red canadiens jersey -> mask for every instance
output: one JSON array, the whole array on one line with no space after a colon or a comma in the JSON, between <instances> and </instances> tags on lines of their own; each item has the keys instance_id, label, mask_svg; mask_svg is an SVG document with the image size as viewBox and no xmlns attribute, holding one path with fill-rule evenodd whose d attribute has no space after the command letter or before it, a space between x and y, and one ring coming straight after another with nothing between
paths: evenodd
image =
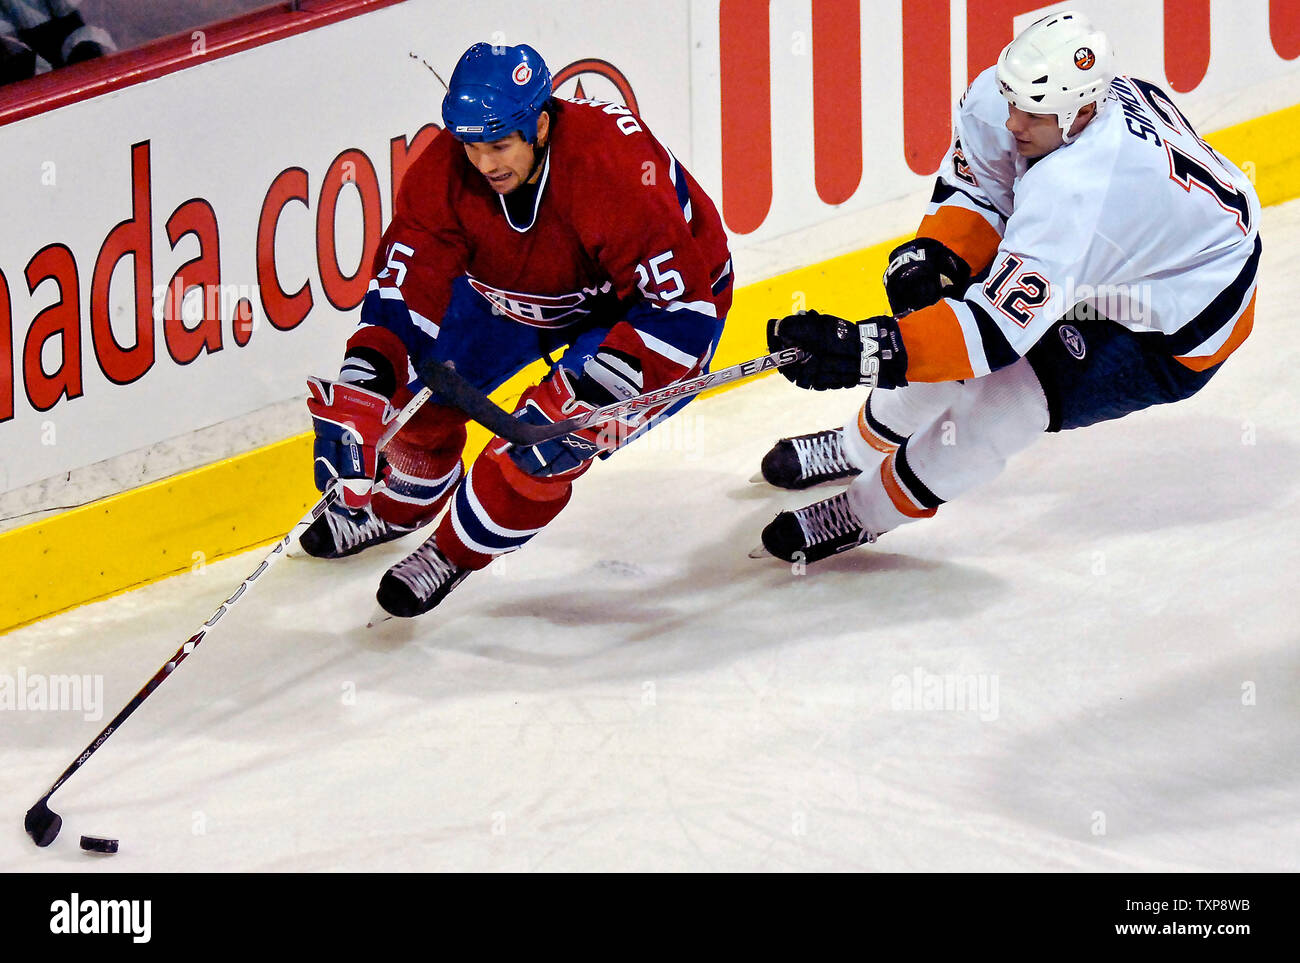
<instances>
[{"instance_id":1,"label":"red canadiens jersey","mask_svg":"<svg viewBox=\"0 0 1300 963\"><path fill-rule=\"evenodd\" d=\"M512 220L502 199L468 160L462 145L449 135L439 135L417 159L403 180L394 216L374 261L374 278L362 312L362 324L386 326L401 338L410 354L420 354L419 339L434 337L452 296L452 283L462 275L493 311L532 328L559 329L628 320L646 350L671 369L693 369L717 336L731 300L731 265L725 232L715 206L690 174L627 107L591 101L558 101L533 208Z\"/></svg>"}]
</instances>

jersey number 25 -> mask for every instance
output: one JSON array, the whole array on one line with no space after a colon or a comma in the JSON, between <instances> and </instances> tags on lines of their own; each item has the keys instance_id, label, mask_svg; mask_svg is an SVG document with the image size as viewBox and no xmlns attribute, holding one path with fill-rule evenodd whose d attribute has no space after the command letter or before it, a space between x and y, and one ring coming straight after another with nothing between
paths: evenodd
<instances>
[{"instance_id":1,"label":"jersey number 25","mask_svg":"<svg viewBox=\"0 0 1300 963\"><path fill-rule=\"evenodd\" d=\"M635 269L639 278L638 286L643 296L650 300L674 300L687 289L678 270L664 267L674 257L671 249L648 259L647 264L638 264ZM655 288L650 288L652 274Z\"/></svg>"}]
</instances>

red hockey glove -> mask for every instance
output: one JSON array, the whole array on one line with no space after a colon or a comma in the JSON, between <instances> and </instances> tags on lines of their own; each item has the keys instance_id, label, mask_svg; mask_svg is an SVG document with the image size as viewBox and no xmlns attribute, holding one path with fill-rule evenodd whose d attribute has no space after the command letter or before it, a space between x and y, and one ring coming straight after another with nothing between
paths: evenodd
<instances>
[{"instance_id":1,"label":"red hockey glove","mask_svg":"<svg viewBox=\"0 0 1300 963\"><path fill-rule=\"evenodd\" d=\"M618 446L617 422L581 430L528 448L510 448L509 455L519 468L530 475L545 477L577 470L603 451L612 450ZM593 411L595 406L576 397L570 372L563 368L557 368L554 373L540 384L525 391L514 417L529 424L547 425Z\"/></svg>"},{"instance_id":2,"label":"red hockey glove","mask_svg":"<svg viewBox=\"0 0 1300 963\"><path fill-rule=\"evenodd\" d=\"M375 484L377 469L377 444L387 427L398 413L384 396L356 385L338 383L312 377L308 381L309 395L307 404L312 417L316 436L314 444L315 485L323 493L333 484L341 485L340 500L348 509L359 510L368 506Z\"/></svg>"},{"instance_id":3,"label":"red hockey glove","mask_svg":"<svg viewBox=\"0 0 1300 963\"><path fill-rule=\"evenodd\" d=\"M906 385L907 356L896 319L890 316L873 317L860 322L850 322L834 316L810 311L768 321L767 334L769 349L774 352L792 347L798 348L809 354L809 360L779 368L782 375L801 388L820 390L863 386L889 388Z\"/></svg>"}]
</instances>

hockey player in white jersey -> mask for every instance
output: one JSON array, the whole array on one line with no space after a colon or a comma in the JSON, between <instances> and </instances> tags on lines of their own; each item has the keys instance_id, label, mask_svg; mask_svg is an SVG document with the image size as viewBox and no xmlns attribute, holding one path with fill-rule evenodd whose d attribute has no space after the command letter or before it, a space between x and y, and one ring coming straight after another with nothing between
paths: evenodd
<instances>
[{"instance_id":1,"label":"hockey player in white jersey","mask_svg":"<svg viewBox=\"0 0 1300 963\"><path fill-rule=\"evenodd\" d=\"M999 475L1007 459L1046 432L1078 428L1187 398L1203 387L1251 332L1260 249L1258 197L1246 176L1205 142L1163 90L1151 83L1115 73L1111 45L1079 12L1054 13L1026 28L972 84L959 104L952 146L915 239L893 251L884 281L893 314L854 323L812 311L768 322L772 348L798 347L812 355L807 362L779 370L801 388L874 388L845 427L779 441L762 461L764 478L786 489L851 478L847 491L776 518L762 532L763 547L778 558L811 562L870 541L903 524L933 515L942 505Z\"/></svg>"}]
</instances>

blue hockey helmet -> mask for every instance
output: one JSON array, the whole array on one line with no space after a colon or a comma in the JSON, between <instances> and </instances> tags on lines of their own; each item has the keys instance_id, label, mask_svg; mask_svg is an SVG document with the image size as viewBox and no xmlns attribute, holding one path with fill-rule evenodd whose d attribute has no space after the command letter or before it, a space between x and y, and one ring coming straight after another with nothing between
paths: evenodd
<instances>
[{"instance_id":1,"label":"blue hockey helmet","mask_svg":"<svg viewBox=\"0 0 1300 963\"><path fill-rule=\"evenodd\" d=\"M501 139L518 130L528 143L536 143L539 116L552 93L552 76L539 53L528 45L496 46L481 41L469 47L454 69L442 107L445 128L461 142L483 142Z\"/></svg>"}]
</instances>

